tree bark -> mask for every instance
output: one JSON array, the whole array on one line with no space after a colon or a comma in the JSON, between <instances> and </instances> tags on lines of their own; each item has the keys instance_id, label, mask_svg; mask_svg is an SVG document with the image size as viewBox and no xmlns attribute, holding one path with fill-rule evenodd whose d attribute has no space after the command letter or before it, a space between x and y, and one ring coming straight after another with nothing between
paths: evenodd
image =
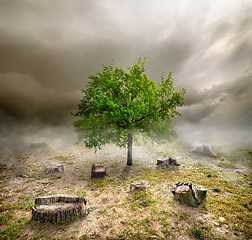
<instances>
[{"instance_id":1,"label":"tree bark","mask_svg":"<svg viewBox=\"0 0 252 240\"><path fill-rule=\"evenodd\" d=\"M207 189L204 188L200 186L194 185L193 184L192 188L194 195L198 202L200 204L204 202L206 198Z\"/></svg>"},{"instance_id":2,"label":"tree bark","mask_svg":"<svg viewBox=\"0 0 252 240\"><path fill-rule=\"evenodd\" d=\"M130 133L128 133L128 148L127 161L127 165L130 165L131 167L132 163L132 134Z\"/></svg>"},{"instance_id":3,"label":"tree bark","mask_svg":"<svg viewBox=\"0 0 252 240\"><path fill-rule=\"evenodd\" d=\"M181 202L179 203L185 204L189 206L196 207L199 205L192 192L189 186L181 186L177 187L177 188L175 192L175 197Z\"/></svg>"},{"instance_id":4,"label":"tree bark","mask_svg":"<svg viewBox=\"0 0 252 240\"><path fill-rule=\"evenodd\" d=\"M83 196L75 195L62 195L52 195L41 197L35 198L35 205L32 209L32 219L36 221L55 223L59 223L68 221L73 219L79 216L83 216L89 214L86 205L86 201Z\"/></svg>"}]
</instances>

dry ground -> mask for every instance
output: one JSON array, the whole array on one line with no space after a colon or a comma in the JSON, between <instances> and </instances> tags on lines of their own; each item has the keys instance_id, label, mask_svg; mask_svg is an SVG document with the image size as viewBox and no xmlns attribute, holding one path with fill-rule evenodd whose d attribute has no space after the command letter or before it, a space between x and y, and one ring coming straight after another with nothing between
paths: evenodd
<instances>
[{"instance_id":1,"label":"dry ground","mask_svg":"<svg viewBox=\"0 0 252 240\"><path fill-rule=\"evenodd\" d=\"M252 217L251 162L251 147L234 148L221 145L213 146L213 150L217 152L217 157L214 158L190 153L191 146L178 142L161 145L144 144L133 147L133 167L126 166L126 149L122 149L109 145L95 153L93 149L87 149L81 145L73 145L55 149L49 146L33 148L27 147L18 152L1 152L1 196L0 239L159 239L252 239L251 226ZM72 193L85 196L90 212L88 216L77 219L73 222L55 225L35 222L31 221L31 210L35 197L52 194L65 194ZM191 182L208 188L206 203L196 209L179 204L173 197L169 189L178 181ZM156 159L164 155L178 157L181 166L162 169L156 167ZM102 164L107 168L108 176L103 179L94 180L90 179L91 164L95 162ZM44 170L48 164L57 162L64 164L65 172L56 174L45 174ZM147 192L129 193L129 187L132 182L144 183L147 187Z\"/></svg>"}]
</instances>

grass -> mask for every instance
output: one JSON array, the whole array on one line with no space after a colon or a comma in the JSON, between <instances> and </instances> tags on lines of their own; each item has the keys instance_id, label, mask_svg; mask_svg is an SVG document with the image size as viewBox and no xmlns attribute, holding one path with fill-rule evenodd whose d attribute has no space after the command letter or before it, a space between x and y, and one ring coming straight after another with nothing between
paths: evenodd
<instances>
[{"instance_id":1,"label":"grass","mask_svg":"<svg viewBox=\"0 0 252 240\"><path fill-rule=\"evenodd\" d=\"M59 161L64 164L68 165L75 164L73 163L75 162L71 161L71 157L67 156L60 155L56 156L49 158L50 160L54 159Z\"/></svg>"},{"instance_id":2,"label":"grass","mask_svg":"<svg viewBox=\"0 0 252 240\"><path fill-rule=\"evenodd\" d=\"M62 163L66 163L68 161L68 157L60 155L56 156L52 159L54 159L64 162Z\"/></svg>"},{"instance_id":3,"label":"grass","mask_svg":"<svg viewBox=\"0 0 252 240\"><path fill-rule=\"evenodd\" d=\"M21 193L13 204L12 202L6 203L2 202L0 209L1 214L0 215L0 239L4 239L8 240L15 239L19 239L23 232L23 227L30 221L31 217L19 217L20 214L18 214L21 210L21 215L26 212L31 210L34 205L33 201L31 201L31 196L26 193Z\"/></svg>"},{"instance_id":4,"label":"grass","mask_svg":"<svg viewBox=\"0 0 252 240\"><path fill-rule=\"evenodd\" d=\"M91 179L89 182L89 188L93 190L103 190L107 187L117 185L121 183L116 180L112 178L100 178L98 179Z\"/></svg>"},{"instance_id":5,"label":"grass","mask_svg":"<svg viewBox=\"0 0 252 240\"><path fill-rule=\"evenodd\" d=\"M190 229L190 235L194 236L196 239L203 239L203 238L205 234L205 232L201 229L193 227L193 228Z\"/></svg>"},{"instance_id":6,"label":"grass","mask_svg":"<svg viewBox=\"0 0 252 240\"><path fill-rule=\"evenodd\" d=\"M157 202L155 200L150 192L151 191L134 191L133 193L129 194L130 195L126 197L125 201L125 205L128 206L129 206L129 208L135 211L136 211L140 208L143 208L148 207Z\"/></svg>"},{"instance_id":7,"label":"grass","mask_svg":"<svg viewBox=\"0 0 252 240\"><path fill-rule=\"evenodd\" d=\"M242 185L240 186L234 181L227 181L226 179L222 178L220 174L212 169L202 167L196 164L195 168L189 170L185 169L183 171L176 169L173 170L169 169L151 170L153 169L142 169L137 173L140 177L156 184L160 184L165 181L173 182L180 181L196 183L205 187L208 189L207 203L204 205L205 209L205 212L209 212L215 215L217 219L222 216L226 218L226 224L232 227L235 234L243 233L246 238L251 238L252 220L252 216L251 212L252 202L251 198L252 194L252 189L244 186L246 182L241 180L238 182ZM180 220L188 219L188 215L181 215ZM195 233L200 240L202 235L203 234L199 234L195 229ZM221 193L215 193L212 189L219 189Z\"/></svg>"},{"instance_id":8,"label":"grass","mask_svg":"<svg viewBox=\"0 0 252 240\"><path fill-rule=\"evenodd\" d=\"M86 190L84 189L86 188L81 188L74 191L74 193L78 195L86 196L87 194Z\"/></svg>"},{"instance_id":9,"label":"grass","mask_svg":"<svg viewBox=\"0 0 252 240\"><path fill-rule=\"evenodd\" d=\"M34 204L30 199L32 198L26 197L25 198L25 199L20 198L17 202L5 204L2 205L0 209L2 212L12 210L31 210L34 205Z\"/></svg>"},{"instance_id":10,"label":"grass","mask_svg":"<svg viewBox=\"0 0 252 240\"><path fill-rule=\"evenodd\" d=\"M78 177L78 180L87 181L88 179L88 177L81 175ZM74 184L76 183L71 183Z\"/></svg>"},{"instance_id":11,"label":"grass","mask_svg":"<svg viewBox=\"0 0 252 240\"><path fill-rule=\"evenodd\" d=\"M18 218L16 221L8 222L8 224L6 224L6 227L2 229L0 229L0 238L3 239L10 240L15 239L19 239L20 235L22 234L23 226L30 221L30 217L20 217L22 218Z\"/></svg>"},{"instance_id":12,"label":"grass","mask_svg":"<svg viewBox=\"0 0 252 240\"><path fill-rule=\"evenodd\" d=\"M236 168L235 164L227 162L221 162L216 165L219 167L229 169L236 169Z\"/></svg>"}]
</instances>

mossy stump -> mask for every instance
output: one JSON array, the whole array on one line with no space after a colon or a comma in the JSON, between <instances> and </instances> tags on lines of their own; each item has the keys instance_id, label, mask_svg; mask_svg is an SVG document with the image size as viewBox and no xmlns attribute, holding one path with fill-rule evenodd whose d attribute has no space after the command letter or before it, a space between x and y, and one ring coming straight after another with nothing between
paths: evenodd
<instances>
[{"instance_id":1,"label":"mossy stump","mask_svg":"<svg viewBox=\"0 0 252 240\"><path fill-rule=\"evenodd\" d=\"M176 187L172 188L171 191L175 197L177 199L178 199L181 204L185 204L192 207L197 207L202 203L205 201L206 197L207 189L204 188L200 186L194 185L193 185L190 183L178 182L177 184L176 182Z\"/></svg>"},{"instance_id":2,"label":"mossy stump","mask_svg":"<svg viewBox=\"0 0 252 240\"><path fill-rule=\"evenodd\" d=\"M86 201L83 196L75 195L70 195L64 194L62 195L51 195L47 196L39 197L35 199L35 205L32 209L32 220L43 222L58 223L69 221L79 216L83 216L88 214L86 206Z\"/></svg>"}]
</instances>

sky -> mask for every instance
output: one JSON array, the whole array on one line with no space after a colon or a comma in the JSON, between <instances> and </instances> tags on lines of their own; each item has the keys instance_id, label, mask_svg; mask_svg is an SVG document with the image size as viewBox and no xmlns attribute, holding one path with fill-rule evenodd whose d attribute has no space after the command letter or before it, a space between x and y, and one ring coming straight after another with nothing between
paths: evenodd
<instances>
[{"instance_id":1,"label":"sky","mask_svg":"<svg viewBox=\"0 0 252 240\"><path fill-rule=\"evenodd\" d=\"M0 0L0 132L2 139L11 135L37 128L42 131L48 127L57 128L64 127L70 129L74 119L69 113L76 110L81 97L81 90L88 81L88 76L101 70L101 64L110 64L114 58L115 65L127 67L136 63L139 57L146 58L146 70L148 77L158 83L162 74L172 72L176 89L187 88L184 105L180 110L183 116L174 120L178 132L181 138L209 142L215 138L219 140L232 139L239 141L251 140L252 130L252 0L189 0L82 0Z\"/></svg>"}]
</instances>

